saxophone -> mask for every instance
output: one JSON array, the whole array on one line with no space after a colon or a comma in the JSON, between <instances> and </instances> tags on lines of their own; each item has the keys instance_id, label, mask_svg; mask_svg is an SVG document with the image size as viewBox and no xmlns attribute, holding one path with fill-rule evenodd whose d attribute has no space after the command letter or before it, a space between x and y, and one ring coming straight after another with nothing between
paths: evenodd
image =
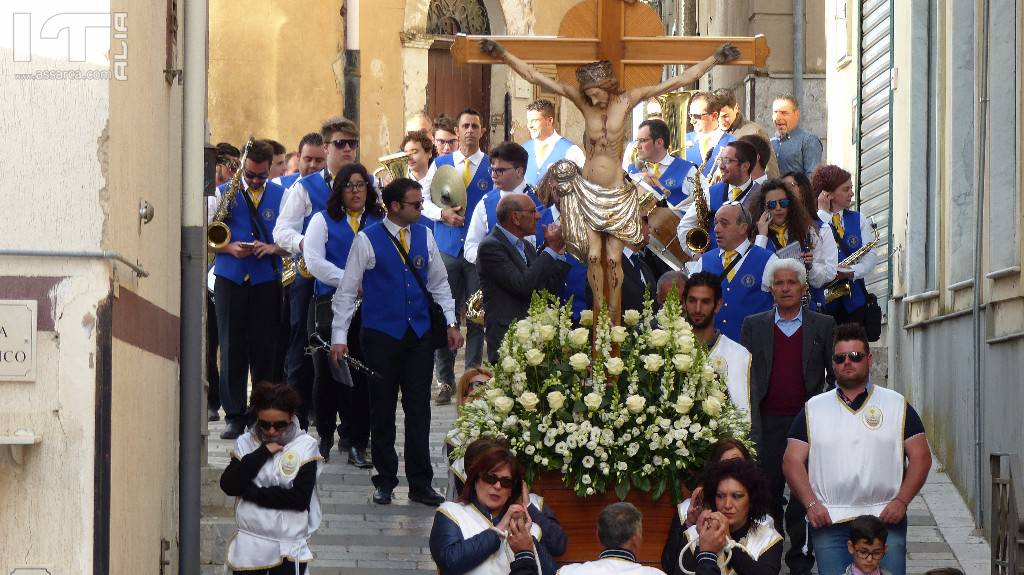
<instances>
[{"instance_id":1,"label":"saxophone","mask_svg":"<svg viewBox=\"0 0 1024 575\"><path fill-rule=\"evenodd\" d=\"M702 172L711 157L707 157L702 165L698 167L695 175L692 179L693 185L694 206L696 211L697 219L696 226L686 232L685 242L688 249L696 254L701 254L709 249L710 243L711 215L709 205L702 188Z\"/></svg>"},{"instance_id":2,"label":"saxophone","mask_svg":"<svg viewBox=\"0 0 1024 575\"><path fill-rule=\"evenodd\" d=\"M836 300L851 294L852 290L852 279L834 279L825 286L824 291L826 304L831 303ZM854 265L879 243L880 239L877 225L872 219L871 224L874 236L873 240L867 243L840 262L837 267L847 267Z\"/></svg>"},{"instance_id":3,"label":"saxophone","mask_svg":"<svg viewBox=\"0 0 1024 575\"><path fill-rule=\"evenodd\" d=\"M242 188L241 182L243 167L249 151L255 139L251 136L246 144L238 166L230 181L227 191L223 194L207 230L208 246L213 249L219 249L231 242L231 233L226 221L236 201L237 195Z\"/></svg>"}]
</instances>

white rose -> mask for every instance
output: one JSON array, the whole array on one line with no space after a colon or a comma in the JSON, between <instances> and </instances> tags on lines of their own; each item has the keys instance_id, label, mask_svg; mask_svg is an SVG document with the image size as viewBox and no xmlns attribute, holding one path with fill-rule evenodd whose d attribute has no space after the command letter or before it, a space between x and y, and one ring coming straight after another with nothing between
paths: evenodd
<instances>
[{"instance_id":1,"label":"white rose","mask_svg":"<svg viewBox=\"0 0 1024 575\"><path fill-rule=\"evenodd\" d=\"M687 335L679 340L678 345L680 351L684 353L690 353L693 348L693 335Z\"/></svg>"},{"instance_id":2,"label":"white rose","mask_svg":"<svg viewBox=\"0 0 1024 575\"><path fill-rule=\"evenodd\" d=\"M702 409L709 415L713 417L717 417L721 414L722 408L722 404L717 398L710 396L702 402Z\"/></svg>"},{"instance_id":3,"label":"white rose","mask_svg":"<svg viewBox=\"0 0 1024 575\"><path fill-rule=\"evenodd\" d=\"M672 362L674 366L677 371L684 372L688 371L692 365L692 357L687 354L677 354L673 356Z\"/></svg>"},{"instance_id":4,"label":"white rose","mask_svg":"<svg viewBox=\"0 0 1024 575\"><path fill-rule=\"evenodd\" d=\"M621 326L614 326L611 330L611 339L613 343L620 343L624 342L626 338L628 333L625 327ZM634 310L626 310L629 311L636 311Z\"/></svg>"},{"instance_id":5,"label":"white rose","mask_svg":"<svg viewBox=\"0 0 1024 575\"><path fill-rule=\"evenodd\" d=\"M534 348L532 348L525 353L525 357L528 365L533 366L537 366L541 364L544 360L545 354L539 350Z\"/></svg>"},{"instance_id":6,"label":"white rose","mask_svg":"<svg viewBox=\"0 0 1024 575\"><path fill-rule=\"evenodd\" d=\"M612 375L618 375L623 372L624 367L624 363L622 359L618 357L613 357L606 360L605 364L605 368L608 373Z\"/></svg>"},{"instance_id":7,"label":"white rose","mask_svg":"<svg viewBox=\"0 0 1024 575\"><path fill-rule=\"evenodd\" d=\"M661 347L665 346L668 342L670 338L670 334L666 331L661 329L655 329L650 332L650 338L651 344L655 347Z\"/></svg>"},{"instance_id":8,"label":"white rose","mask_svg":"<svg viewBox=\"0 0 1024 575\"><path fill-rule=\"evenodd\" d=\"M492 401L498 397L500 397L504 394L502 390L498 388L489 388L484 392L484 395L488 400Z\"/></svg>"},{"instance_id":9,"label":"white rose","mask_svg":"<svg viewBox=\"0 0 1024 575\"><path fill-rule=\"evenodd\" d=\"M624 312L623 317L624 323L628 326L636 326L639 322L641 317L639 311L634 309L629 309Z\"/></svg>"},{"instance_id":10,"label":"white rose","mask_svg":"<svg viewBox=\"0 0 1024 575\"><path fill-rule=\"evenodd\" d=\"M545 324L538 327L538 331L540 338L543 342L547 342L552 340L556 336L557 330L554 326Z\"/></svg>"},{"instance_id":11,"label":"white rose","mask_svg":"<svg viewBox=\"0 0 1024 575\"><path fill-rule=\"evenodd\" d=\"M601 405L603 398L601 394L594 392L589 392L583 399L585 406L591 411L596 411Z\"/></svg>"},{"instance_id":12,"label":"white rose","mask_svg":"<svg viewBox=\"0 0 1024 575\"><path fill-rule=\"evenodd\" d=\"M568 339L571 344L576 347L581 347L590 342L590 330L583 328L576 328L569 333Z\"/></svg>"},{"instance_id":13,"label":"white rose","mask_svg":"<svg viewBox=\"0 0 1024 575\"><path fill-rule=\"evenodd\" d=\"M503 371L508 372L515 372L518 366L514 358L509 356L502 359L501 363L501 367Z\"/></svg>"},{"instance_id":14,"label":"white rose","mask_svg":"<svg viewBox=\"0 0 1024 575\"><path fill-rule=\"evenodd\" d=\"M625 404L630 413L637 414L643 411L646 401L644 397L637 395L632 395L626 398Z\"/></svg>"},{"instance_id":15,"label":"white rose","mask_svg":"<svg viewBox=\"0 0 1024 575\"><path fill-rule=\"evenodd\" d=\"M509 413L512 409L515 402L510 398L506 396L501 396L496 398L492 402L496 410L501 413Z\"/></svg>"},{"instance_id":16,"label":"white rose","mask_svg":"<svg viewBox=\"0 0 1024 575\"><path fill-rule=\"evenodd\" d=\"M533 327L531 323L526 320L522 320L517 324L515 332L515 337L521 344L526 345L532 340L533 334Z\"/></svg>"},{"instance_id":17,"label":"white rose","mask_svg":"<svg viewBox=\"0 0 1024 575\"><path fill-rule=\"evenodd\" d=\"M588 487L586 490L586 494L589 495L594 495L595 493L595 489L592 487Z\"/></svg>"},{"instance_id":18,"label":"white rose","mask_svg":"<svg viewBox=\"0 0 1024 575\"><path fill-rule=\"evenodd\" d=\"M586 468L592 468L595 463L595 459L591 456L588 455L583 457L581 461L583 466Z\"/></svg>"},{"instance_id":19,"label":"white rose","mask_svg":"<svg viewBox=\"0 0 1024 575\"><path fill-rule=\"evenodd\" d=\"M664 363L664 359L660 356L655 354L650 354L643 357L644 368L650 372L656 372L660 370Z\"/></svg>"},{"instance_id":20,"label":"white rose","mask_svg":"<svg viewBox=\"0 0 1024 575\"><path fill-rule=\"evenodd\" d=\"M546 397L549 407L553 410L557 410L562 408L564 404L566 397L562 392L558 391L552 391L547 394Z\"/></svg>"},{"instance_id":21,"label":"white rose","mask_svg":"<svg viewBox=\"0 0 1024 575\"><path fill-rule=\"evenodd\" d=\"M674 406L676 412L681 415L687 414L691 409L694 403L692 399L688 396L684 394L678 397Z\"/></svg>"},{"instance_id":22,"label":"white rose","mask_svg":"<svg viewBox=\"0 0 1024 575\"><path fill-rule=\"evenodd\" d=\"M519 403L523 406L526 411L535 411L538 404L539 404L540 400L534 392L524 392L518 399Z\"/></svg>"},{"instance_id":23,"label":"white rose","mask_svg":"<svg viewBox=\"0 0 1024 575\"><path fill-rule=\"evenodd\" d=\"M536 447L533 445L527 445L524 450L527 455L532 455L536 452Z\"/></svg>"},{"instance_id":24,"label":"white rose","mask_svg":"<svg viewBox=\"0 0 1024 575\"><path fill-rule=\"evenodd\" d=\"M580 314L580 325L587 326L593 325L594 316L592 310L582 310Z\"/></svg>"},{"instance_id":25,"label":"white rose","mask_svg":"<svg viewBox=\"0 0 1024 575\"><path fill-rule=\"evenodd\" d=\"M590 359L588 355L583 353L576 353L569 358L570 367L577 371L584 371L590 366Z\"/></svg>"}]
</instances>

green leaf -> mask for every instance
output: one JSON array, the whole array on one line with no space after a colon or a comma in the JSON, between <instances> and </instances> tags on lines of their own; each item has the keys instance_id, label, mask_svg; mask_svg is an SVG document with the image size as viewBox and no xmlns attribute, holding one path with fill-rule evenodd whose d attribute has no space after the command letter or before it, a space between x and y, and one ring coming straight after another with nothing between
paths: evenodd
<instances>
[{"instance_id":1,"label":"green leaf","mask_svg":"<svg viewBox=\"0 0 1024 575\"><path fill-rule=\"evenodd\" d=\"M664 494L666 487L666 480L664 476L662 476L655 486L651 494L652 500L657 500Z\"/></svg>"},{"instance_id":2,"label":"green leaf","mask_svg":"<svg viewBox=\"0 0 1024 575\"><path fill-rule=\"evenodd\" d=\"M616 483L615 490L616 494L620 501L624 501L628 494L631 487L631 484L628 476L624 475L620 475L619 479Z\"/></svg>"},{"instance_id":3,"label":"green leaf","mask_svg":"<svg viewBox=\"0 0 1024 575\"><path fill-rule=\"evenodd\" d=\"M634 474L632 478L633 484L639 489L646 492L651 490L650 478L643 476L639 476L638 474Z\"/></svg>"}]
</instances>

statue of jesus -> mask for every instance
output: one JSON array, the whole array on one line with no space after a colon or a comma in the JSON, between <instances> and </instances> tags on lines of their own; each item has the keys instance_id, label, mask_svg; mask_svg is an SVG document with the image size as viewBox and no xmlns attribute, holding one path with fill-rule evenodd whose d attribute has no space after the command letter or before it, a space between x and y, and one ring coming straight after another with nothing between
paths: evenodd
<instances>
[{"instance_id":1,"label":"statue of jesus","mask_svg":"<svg viewBox=\"0 0 1024 575\"><path fill-rule=\"evenodd\" d=\"M584 146L586 161L581 173L566 161L552 166L546 181L554 180L560 201L561 227L567 245L576 257L588 262L588 279L596 305L606 303L612 323L619 324L621 315L621 291L623 275L621 261L624 246L641 244L641 220L654 206L653 196L632 184L621 170L625 131L632 110L638 103L678 89L694 82L716 65L739 59L740 51L731 44L723 44L708 58L687 68L684 73L655 85L638 87L625 91L621 89L608 60L582 65L576 69L578 87L549 78L506 50L497 42L485 38L481 43L481 50L492 57L499 58L523 78L549 92L568 98L583 114L585 123Z\"/></svg>"}]
</instances>

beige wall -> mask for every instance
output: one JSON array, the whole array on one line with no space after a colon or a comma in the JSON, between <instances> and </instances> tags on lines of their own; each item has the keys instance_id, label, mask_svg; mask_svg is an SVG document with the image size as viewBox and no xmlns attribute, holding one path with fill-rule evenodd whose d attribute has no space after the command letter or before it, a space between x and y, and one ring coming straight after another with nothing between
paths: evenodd
<instances>
[{"instance_id":1,"label":"beige wall","mask_svg":"<svg viewBox=\"0 0 1024 575\"><path fill-rule=\"evenodd\" d=\"M402 44L399 35L404 18L405 0L376 0L372 3L363 1L360 5L359 21L360 45L360 157L362 162L373 170L378 164L376 158L396 151L404 134L405 116L403 90L403 73Z\"/></svg>"},{"instance_id":2,"label":"beige wall","mask_svg":"<svg viewBox=\"0 0 1024 575\"><path fill-rule=\"evenodd\" d=\"M343 29L340 13L342 1L316 2L299 2L292 0L253 0L242 2L227 0L209 0L209 121L212 142L228 141L240 147L249 135L275 138L291 151L305 133L318 130L322 119L342 112Z\"/></svg>"}]
</instances>

